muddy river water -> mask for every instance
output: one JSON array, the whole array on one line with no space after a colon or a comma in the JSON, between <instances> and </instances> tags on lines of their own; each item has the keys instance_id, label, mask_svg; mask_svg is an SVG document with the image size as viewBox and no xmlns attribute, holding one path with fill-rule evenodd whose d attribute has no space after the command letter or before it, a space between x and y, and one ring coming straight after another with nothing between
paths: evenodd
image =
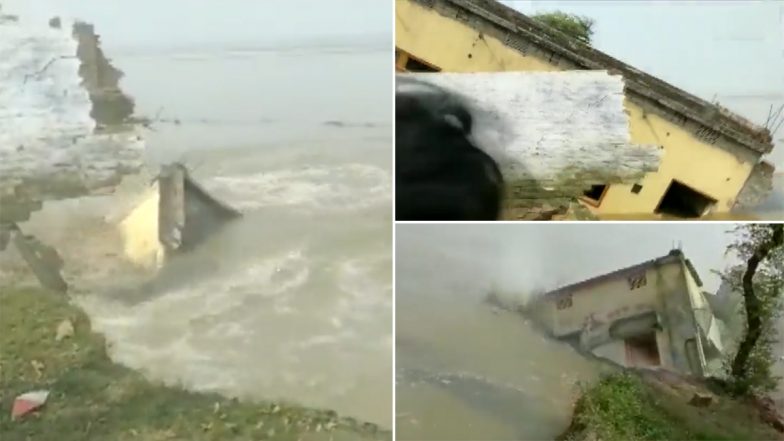
<instances>
[{"instance_id":1,"label":"muddy river water","mask_svg":"<svg viewBox=\"0 0 784 441\"><path fill-rule=\"evenodd\" d=\"M714 293L721 281L709 270L727 265L723 252L730 240L727 224L617 224L603 223L581 224L542 223L525 225L511 223L503 224L445 225L399 224L396 229L396 437L402 440L534 440L553 439L568 427L580 384L589 385L612 367L578 354L569 346L545 337L538 327L514 309L545 292L664 254L673 246L681 247L703 277L704 289ZM776 372L784 372L784 363L777 364ZM490 292L498 301L488 302Z\"/></svg>"},{"instance_id":2,"label":"muddy river water","mask_svg":"<svg viewBox=\"0 0 784 441\"><path fill-rule=\"evenodd\" d=\"M579 355L569 347L547 339L519 314L491 307L482 298L496 286L494 267L498 262L485 240L474 240L467 229L464 235L438 235L434 229L398 227L396 275L396 437L403 440L552 439L568 426L571 416L571 406L579 391L578 384L596 378L600 371L599 366ZM515 296L506 299L511 302L524 302L524 297ZM522 267L518 276L525 278Z\"/></svg>"},{"instance_id":3,"label":"muddy river water","mask_svg":"<svg viewBox=\"0 0 784 441\"><path fill-rule=\"evenodd\" d=\"M121 87L137 101L136 113L157 119L145 134L150 171L160 163L177 160L189 165L196 180L221 200L245 213L243 218L213 236L186 259L177 262L167 274L167 282L146 290L115 261L118 253L106 207L139 194L144 186L138 183L109 196L50 204L24 228L59 249L66 260L65 274L75 289L74 299L89 315L95 330L105 335L113 360L143 372L151 379L253 400L281 400L321 408L392 428L392 339L391 95L377 92L392 89L387 45L363 42L336 44L296 44L283 49L255 48L134 48L113 51L104 37L105 47L114 65L126 72Z\"/></svg>"}]
</instances>

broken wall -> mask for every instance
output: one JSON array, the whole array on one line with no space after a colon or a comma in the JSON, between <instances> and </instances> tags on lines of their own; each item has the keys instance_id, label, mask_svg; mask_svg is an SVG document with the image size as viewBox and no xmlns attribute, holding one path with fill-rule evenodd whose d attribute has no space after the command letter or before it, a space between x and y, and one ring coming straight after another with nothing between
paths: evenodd
<instances>
[{"instance_id":1,"label":"broken wall","mask_svg":"<svg viewBox=\"0 0 784 441\"><path fill-rule=\"evenodd\" d=\"M143 165L144 142L134 126L122 124L133 111L133 101L119 89L120 72L111 66L100 49L100 41L90 25L60 19L43 22L26 21L22 18L0 22L0 111L0 223L20 222L28 219L31 212L40 209L44 201L89 195L101 189L117 185L122 176L140 170Z\"/></svg>"},{"instance_id":2,"label":"broken wall","mask_svg":"<svg viewBox=\"0 0 784 441\"><path fill-rule=\"evenodd\" d=\"M635 144L630 141L628 116L624 110L624 85L622 77L610 75L603 71L567 71L563 72L518 72L407 74L398 75L397 92L410 90L420 83L431 85L463 100L471 109L475 120L473 135L478 144L498 161L507 182L507 209L523 208L534 209L544 206L567 207L593 184L624 183L635 182L647 173L658 169L662 153L656 146Z\"/></svg>"},{"instance_id":3,"label":"broken wall","mask_svg":"<svg viewBox=\"0 0 784 441\"><path fill-rule=\"evenodd\" d=\"M766 199L773 189L773 175L775 171L773 165L762 160L760 163L756 164L738 196L733 209L737 210L750 209L756 207Z\"/></svg>"},{"instance_id":4,"label":"broken wall","mask_svg":"<svg viewBox=\"0 0 784 441\"><path fill-rule=\"evenodd\" d=\"M215 199L191 178L185 166L175 163L163 167L160 174L138 200L135 206L119 224L119 229L122 235L124 257L138 267L148 270L158 270L162 268L166 260L180 253L191 251L220 229L228 222L241 216L239 212Z\"/></svg>"}]
</instances>

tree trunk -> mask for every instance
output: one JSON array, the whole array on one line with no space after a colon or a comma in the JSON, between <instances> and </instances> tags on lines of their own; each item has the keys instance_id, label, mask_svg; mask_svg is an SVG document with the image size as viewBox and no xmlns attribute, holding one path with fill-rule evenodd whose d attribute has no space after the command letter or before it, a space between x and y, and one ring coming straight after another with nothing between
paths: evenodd
<instances>
[{"instance_id":1,"label":"tree trunk","mask_svg":"<svg viewBox=\"0 0 784 441\"><path fill-rule=\"evenodd\" d=\"M737 353L733 361L731 373L734 378L744 378L748 367L747 364L749 357L761 334L763 324L760 315L761 304L759 298L754 294L753 279L759 265L770 253L774 248L784 244L784 224L773 224L769 226L774 232L769 240L760 244L753 254L749 257L742 280L743 293L747 323L747 331L740 345Z\"/></svg>"}]
</instances>

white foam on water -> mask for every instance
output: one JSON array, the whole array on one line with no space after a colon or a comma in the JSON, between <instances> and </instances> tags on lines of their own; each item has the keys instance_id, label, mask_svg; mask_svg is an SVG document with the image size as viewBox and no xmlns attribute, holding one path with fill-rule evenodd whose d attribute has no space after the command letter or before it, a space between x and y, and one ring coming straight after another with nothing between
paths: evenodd
<instances>
[{"instance_id":1,"label":"white foam on water","mask_svg":"<svg viewBox=\"0 0 784 441\"><path fill-rule=\"evenodd\" d=\"M224 177L216 177L206 181L205 185L212 191L225 197L227 201L234 202L240 209L254 209L270 206L299 206L305 208L318 208L324 210L333 210L362 209L383 204L389 205L391 200L391 174L382 168L364 164L345 164L347 165L304 167L297 169L285 169L242 176Z\"/></svg>"},{"instance_id":2,"label":"white foam on water","mask_svg":"<svg viewBox=\"0 0 784 441\"><path fill-rule=\"evenodd\" d=\"M75 297L91 318L95 330L105 335L113 361L143 371L149 378L198 390L213 391L250 400L282 400L331 410L391 428L392 322L392 286L388 220L353 216L356 211L388 206L389 172L371 165L349 163L303 167L281 167L268 172L243 175L227 174L203 177L204 186L228 204L242 208L246 216L208 240L206 244L187 257L197 263L177 266L177 284L134 301L121 295L88 294ZM105 265L96 257L85 268ZM214 266L214 273L200 270Z\"/></svg>"},{"instance_id":3,"label":"white foam on water","mask_svg":"<svg viewBox=\"0 0 784 441\"><path fill-rule=\"evenodd\" d=\"M370 274L380 265L389 264L381 259L362 265L350 260L336 263L337 279L334 286L308 287L312 267L322 262L309 262L301 249L250 263L223 277L188 284L147 301L133 305L96 296L80 297L79 302L92 318L94 328L105 335L111 344L111 356L118 362L144 371L154 378L200 390L214 390L238 397L294 400L309 405L336 409L380 423L388 422L379 414L366 414L357 399L364 394L359 389L363 377L384 378L377 373L379 355L391 354L390 330L378 326L379 320L386 320L391 328L391 286L374 280ZM313 295L321 296L315 307Z\"/></svg>"}]
</instances>

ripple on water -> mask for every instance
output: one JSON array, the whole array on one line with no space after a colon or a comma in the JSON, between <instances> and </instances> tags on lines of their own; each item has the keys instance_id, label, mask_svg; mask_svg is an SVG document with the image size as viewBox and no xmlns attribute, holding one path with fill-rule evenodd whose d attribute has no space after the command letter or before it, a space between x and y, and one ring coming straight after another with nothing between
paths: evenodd
<instances>
[{"instance_id":1,"label":"ripple on water","mask_svg":"<svg viewBox=\"0 0 784 441\"><path fill-rule=\"evenodd\" d=\"M391 200L391 174L382 168L364 164L346 164L335 166L317 166L278 170L241 176L217 177L208 180L205 184L209 189L242 209L250 210L271 206L297 206L328 211L342 211L389 205Z\"/></svg>"},{"instance_id":2,"label":"ripple on water","mask_svg":"<svg viewBox=\"0 0 784 441\"><path fill-rule=\"evenodd\" d=\"M206 177L201 181L218 197L244 210L247 216L218 234L185 260L173 265L176 282L134 301L100 293L79 296L77 300L91 318L95 329L106 336L113 360L144 372L151 378L200 390L208 390L249 399L280 399L328 409L391 428L392 319L391 248L388 240L390 221L382 216L352 220L354 210L389 209L389 172L364 163L331 166L285 167L263 173Z\"/></svg>"}]
</instances>

